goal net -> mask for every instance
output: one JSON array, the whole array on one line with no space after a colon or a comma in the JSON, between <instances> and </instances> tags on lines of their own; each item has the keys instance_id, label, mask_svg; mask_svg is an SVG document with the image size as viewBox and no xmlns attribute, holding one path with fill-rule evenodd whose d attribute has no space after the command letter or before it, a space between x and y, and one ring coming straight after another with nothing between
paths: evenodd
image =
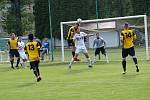
<instances>
[{"instance_id":1,"label":"goal net","mask_svg":"<svg viewBox=\"0 0 150 100\"><path fill-rule=\"evenodd\" d=\"M124 23L128 21L129 25L134 31L137 36L137 38L135 42L135 49L136 55L139 60L149 60L148 40L148 35L147 20L147 16L145 15L139 15L135 16L131 16L121 17L102 19L86 20L82 20L81 23L80 28L81 26L81 30L90 35L85 39L86 46L88 49L89 54L91 57L91 59L94 55L95 50L93 48L93 42L96 37L95 33L99 33L102 38L106 41L106 48L109 59L111 61L121 60L121 46L120 37L120 33L123 28ZM62 58L62 62L70 60L72 56L71 53L71 49L68 47L66 38L69 28L77 23L77 21L71 21L67 22L62 22L60 23L61 27L61 40ZM100 56L101 58L99 59L104 60L104 58L101 54ZM81 54L80 59L82 56ZM129 59L131 58L129 57L128 57Z\"/></svg>"},{"instance_id":2,"label":"goal net","mask_svg":"<svg viewBox=\"0 0 150 100\"><path fill-rule=\"evenodd\" d=\"M8 62L9 60L9 56L8 52L7 47L8 38L0 38L0 47L1 45L0 50L0 63Z\"/></svg>"}]
</instances>

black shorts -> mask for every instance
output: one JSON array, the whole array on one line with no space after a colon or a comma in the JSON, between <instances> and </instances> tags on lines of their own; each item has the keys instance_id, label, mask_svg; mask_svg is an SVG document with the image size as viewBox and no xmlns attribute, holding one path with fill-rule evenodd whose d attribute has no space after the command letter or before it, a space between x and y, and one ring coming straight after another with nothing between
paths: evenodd
<instances>
[{"instance_id":1,"label":"black shorts","mask_svg":"<svg viewBox=\"0 0 150 100\"><path fill-rule=\"evenodd\" d=\"M19 57L19 53L17 49L10 49L9 54L10 59L11 58L15 57Z\"/></svg>"},{"instance_id":2,"label":"black shorts","mask_svg":"<svg viewBox=\"0 0 150 100\"><path fill-rule=\"evenodd\" d=\"M100 50L102 54L105 54L106 52L104 46L100 48L96 48L95 53L95 55L100 54Z\"/></svg>"},{"instance_id":3,"label":"black shorts","mask_svg":"<svg viewBox=\"0 0 150 100\"><path fill-rule=\"evenodd\" d=\"M34 61L30 62L30 69L35 69L39 67L39 61Z\"/></svg>"},{"instance_id":4,"label":"black shorts","mask_svg":"<svg viewBox=\"0 0 150 100\"><path fill-rule=\"evenodd\" d=\"M75 44L72 38L71 40L67 40L68 42L68 46L75 46Z\"/></svg>"},{"instance_id":5,"label":"black shorts","mask_svg":"<svg viewBox=\"0 0 150 100\"><path fill-rule=\"evenodd\" d=\"M126 58L128 55L133 56L135 56L135 52L134 47L132 47L127 49L123 48L122 49L122 58Z\"/></svg>"}]
</instances>

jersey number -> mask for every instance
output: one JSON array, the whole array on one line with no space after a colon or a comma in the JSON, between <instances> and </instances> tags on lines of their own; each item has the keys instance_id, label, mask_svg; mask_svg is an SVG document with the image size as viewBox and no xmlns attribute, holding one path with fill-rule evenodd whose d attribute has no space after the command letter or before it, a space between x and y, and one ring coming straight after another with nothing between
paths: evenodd
<instances>
[{"instance_id":1,"label":"jersey number","mask_svg":"<svg viewBox=\"0 0 150 100\"><path fill-rule=\"evenodd\" d=\"M34 50L34 45L32 44L27 46L29 47L29 50Z\"/></svg>"},{"instance_id":2,"label":"jersey number","mask_svg":"<svg viewBox=\"0 0 150 100\"><path fill-rule=\"evenodd\" d=\"M127 33L124 34L126 34L126 38L131 38L132 37L130 31L127 35Z\"/></svg>"}]
</instances>

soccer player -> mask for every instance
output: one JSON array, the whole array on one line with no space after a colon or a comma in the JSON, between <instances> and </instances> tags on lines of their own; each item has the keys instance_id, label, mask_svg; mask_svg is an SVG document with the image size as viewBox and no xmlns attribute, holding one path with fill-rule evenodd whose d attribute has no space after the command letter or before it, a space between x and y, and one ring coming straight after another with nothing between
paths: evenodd
<instances>
[{"instance_id":1,"label":"soccer player","mask_svg":"<svg viewBox=\"0 0 150 100\"><path fill-rule=\"evenodd\" d=\"M24 68L27 60L27 57L24 50L25 46L24 42L22 41L21 37L18 37L18 51L21 59L20 63Z\"/></svg>"},{"instance_id":2,"label":"soccer player","mask_svg":"<svg viewBox=\"0 0 150 100\"><path fill-rule=\"evenodd\" d=\"M75 34L75 28L78 28L79 27L79 23L76 23L75 26L70 27L69 31L68 32L67 40L68 42L68 46L71 47L72 51L72 55L74 58L75 55L75 51L76 47L75 49L75 44L73 40L73 38ZM78 58L74 60L79 61L80 61Z\"/></svg>"},{"instance_id":3,"label":"soccer player","mask_svg":"<svg viewBox=\"0 0 150 100\"><path fill-rule=\"evenodd\" d=\"M107 64L108 63L109 63L107 54L105 49L106 45L106 43L103 38L99 36L99 33L96 34L96 39L95 39L93 44L93 48L96 47L95 52L94 63L96 63L96 56L99 55L100 56L100 52L105 56ZM99 57L99 58L100 58L101 57Z\"/></svg>"},{"instance_id":4,"label":"soccer player","mask_svg":"<svg viewBox=\"0 0 150 100\"><path fill-rule=\"evenodd\" d=\"M34 35L33 34L29 34L28 37L29 42L26 44L25 48L28 54L28 58L30 62L30 69L33 69L33 72L36 77L38 83L41 79L42 79L40 75L39 65L40 57L40 44L37 42L32 40L34 39Z\"/></svg>"},{"instance_id":5,"label":"soccer player","mask_svg":"<svg viewBox=\"0 0 150 100\"><path fill-rule=\"evenodd\" d=\"M9 57L10 57L11 67L12 68L14 69L13 62L14 64L14 57L18 58L17 59L17 63L15 67L18 69L19 68L18 65L20 61L20 59L18 51L18 42L17 44L18 40L14 33L12 33L10 39L8 41Z\"/></svg>"},{"instance_id":6,"label":"soccer player","mask_svg":"<svg viewBox=\"0 0 150 100\"><path fill-rule=\"evenodd\" d=\"M88 54L88 52L85 45L84 41L84 37L88 35L87 34L83 32L80 32L80 28L78 27L79 28L75 28L76 33L75 34L73 38L73 40L75 43L76 50L75 51L75 55L71 60L69 66L70 70L71 68L72 63L76 60L80 52L82 52L84 54L88 61L89 66L87 67L92 68L92 65L91 60Z\"/></svg>"},{"instance_id":7,"label":"soccer player","mask_svg":"<svg viewBox=\"0 0 150 100\"><path fill-rule=\"evenodd\" d=\"M122 44L123 44L122 51L122 59L123 73L124 75L126 72L126 58L128 55L132 56L134 62L136 67L136 72L140 72L139 71L137 59L135 55L134 44L135 39L136 41L136 35L133 30L129 28L129 24L127 23L124 24L124 28L121 32L121 36L120 36Z\"/></svg>"}]
</instances>

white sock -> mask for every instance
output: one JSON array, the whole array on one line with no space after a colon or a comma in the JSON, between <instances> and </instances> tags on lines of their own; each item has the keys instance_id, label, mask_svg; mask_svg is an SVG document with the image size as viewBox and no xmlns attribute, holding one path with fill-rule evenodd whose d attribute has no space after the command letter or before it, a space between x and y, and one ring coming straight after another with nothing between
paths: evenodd
<instances>
[{"instance_id":1,"label":"white sock","mask_svg":"<svg viewBox=\"0 0 150 100\"><path fill-rule=\"evenodd\" d=\"M87 58L89 65L92 65L91 60L90 58Z\"/></svg>"},{"instance_id":2,"label":"white sock","mask_svg":"<svg viewBox=\"0 0 150 100\"><path fill-rule=\"evenodd\" d=\"M109 63L109 62L108 58L107 53L105 57L107 63Z\"/></svg>"},{"instance_id":3,"label":"white sock","mask_svg":"<svg viewBox=\"0 0 150 100\"><path fill-rule=\"evenodd\" d=\"M95 64L96 60L96 56L94 56L94 59L93 61Z\"/></svg>"}]
</instances>

